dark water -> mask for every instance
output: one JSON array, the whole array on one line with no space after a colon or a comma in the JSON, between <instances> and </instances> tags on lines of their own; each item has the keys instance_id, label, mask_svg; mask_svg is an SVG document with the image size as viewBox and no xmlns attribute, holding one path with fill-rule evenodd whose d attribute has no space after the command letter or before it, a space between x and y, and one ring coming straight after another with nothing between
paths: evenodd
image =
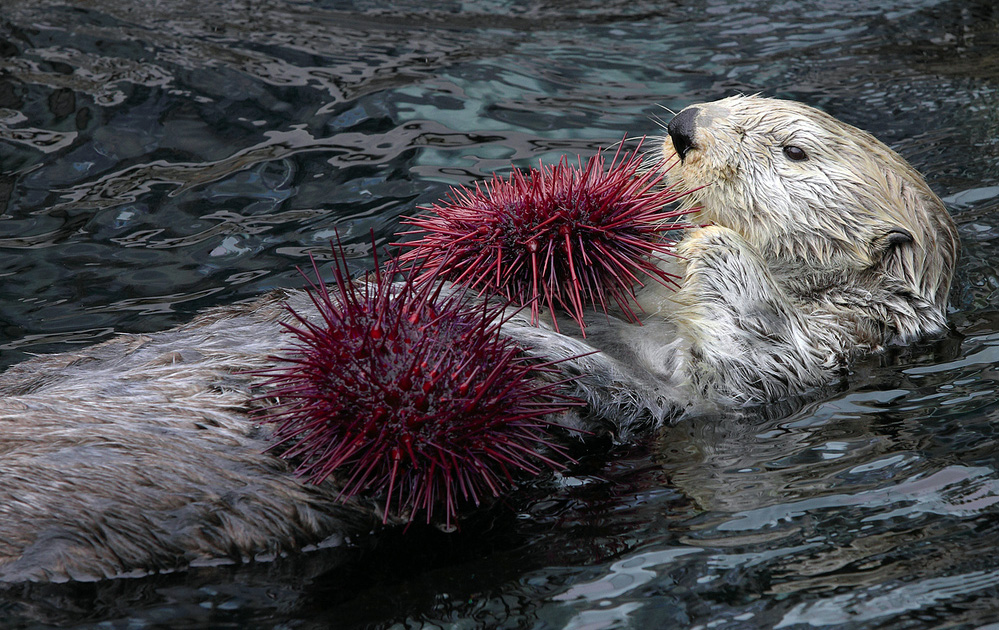
<instances>
[{"instance_id":1,"label":"dark water","mask_svg":"<svg viewBox=\"0 0 999 630\"><path fill-rule=\"evenodd\" d=\"M591 444L570 476L528 487L451 536L430 532L391 533L360 545L253 566L207 568L152 578L8 590L0 595L0 626L127 628L719 628L999 628L999 582L999 370L999 142L999 12L990 0L970 1L560 1L348 2L185 0L0 0L0 364L107 338L114 331L155 331L186 321L199 309L302 283L294 269L311 252L324 255L336 228L361 269L368 266L369 229L383 245L415 207L498 169L595 151L625 136L661 133L654 119L693 102L749 91L802 100L878 135L908 158L946 200L959 222L965 248L953 297L954 337L862 364L839 388L808 401L775 405L741 417L711 417L685 422L630 447Z\"/></svg>"}]
</instances>

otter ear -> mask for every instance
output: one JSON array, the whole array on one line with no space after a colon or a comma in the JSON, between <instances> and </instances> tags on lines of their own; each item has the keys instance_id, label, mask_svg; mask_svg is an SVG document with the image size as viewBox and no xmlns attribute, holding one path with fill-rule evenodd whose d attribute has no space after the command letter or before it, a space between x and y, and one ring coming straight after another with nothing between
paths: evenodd
<instances>
[{"instance_id":1,"label":"otter ear","mask_svg":"<svg viewBox=\"0 0 999 630\"><path fill-rule=\"evenodd\" d=\"M897 226L891 226L878 233L871 241L871 259L874 264L880 263L898 249L914 242L914 236L907 230Z\"/></svg>"}]
</instances>

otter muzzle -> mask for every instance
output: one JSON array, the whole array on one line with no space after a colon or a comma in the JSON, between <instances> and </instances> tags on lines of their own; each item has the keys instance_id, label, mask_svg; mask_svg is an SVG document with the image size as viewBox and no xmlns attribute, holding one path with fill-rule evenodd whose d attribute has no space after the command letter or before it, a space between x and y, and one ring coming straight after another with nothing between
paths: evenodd
<instances>
[{"instance_id":1,"label":"otter muzzle","mask_svg":"<svg viewBox=\"0 0 999 630\"><path fill-rule=\"evenodd\" d=\"M682 111L673 118L667 125L667 130L678 156L683 160L687 154L694 146L694 133L696 129L695 121L700 111L697 107L691 107Z\"/></svg>"}]
</instances>

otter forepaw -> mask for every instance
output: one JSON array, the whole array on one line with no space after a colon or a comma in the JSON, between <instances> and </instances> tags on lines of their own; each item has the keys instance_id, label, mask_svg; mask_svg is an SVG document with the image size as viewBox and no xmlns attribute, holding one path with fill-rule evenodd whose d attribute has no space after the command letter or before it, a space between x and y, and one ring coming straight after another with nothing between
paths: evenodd
<instances>
[{"instance_id":1,"label":"otter forepaw","mask_svg":"<svg viewBox=\"0 0 999 630\"><path fill-rule=\"evenodd\" d=\"M735 231L724 227L713 226L700 229L687 236L678 248L678 253L687 258L686 274L676 298L681 305L675 314L678 331L689 343L690 378L699 389L713 389L723 395L746 401L772 400L794 392L790 384L815 385L826 377L829 361L828 346L815 336L799 307L775 279L766 263L753 246Z\"/></svg>"},{"instance_id":2,"label":"otter forepaw","mask_svg":"<svg viewBox=\"0 0 999 630\"><path fill-rule=\"evenodd\" d=\"M689 232L677 246L676 253L685 258L695 258L715 247L740 247L740 242L745 244L744 239L735 231L721 226L713 225L708 225Z\"/></svg>"},{"instance_id":3,"label":"otter forepaw","mask_svg":"<svg viewBox=\"0 0 999 630\"><path fill-rule=\"evenodd\" d=\"M687 306L704 305L714 303L728 311L743 311L759 300L766 300L779 291L765 263L753 247L735 231L721 226L706 226L687 235L677 248L677 253L687 260L684 281L676 299Z\"/></svg>"}]
</instances>

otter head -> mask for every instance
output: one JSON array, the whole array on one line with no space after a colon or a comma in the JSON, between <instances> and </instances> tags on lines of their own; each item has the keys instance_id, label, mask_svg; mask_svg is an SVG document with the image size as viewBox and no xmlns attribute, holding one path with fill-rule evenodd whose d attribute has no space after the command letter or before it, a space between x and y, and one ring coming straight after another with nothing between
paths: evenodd
<instances>
[{"instance_id":1,"label":"otter head","mask_svg":"<svg viewBox=\"0 0 999 630\"><path fill-rule=\"evenodd\" d=\"M870 311L884 311L885 300L896 305L876 317L899 337L910 338L939 330L945 323L946 301L959 248L956 229L941 200L928 187L919 174L899 156L869 134L800 103L750 96L738 96L685 108L669 124L663 150L666 160L680 159L667 178L681 190L691 192L687 204L700 207L691 221L717 224L738 232L767 260L774 261L775 273L793 275L792 292L806 300L833 285L861 288L875 302ZM921 313L914 318L905 316L897 310Z\"/></svg>"}]
</instances>

